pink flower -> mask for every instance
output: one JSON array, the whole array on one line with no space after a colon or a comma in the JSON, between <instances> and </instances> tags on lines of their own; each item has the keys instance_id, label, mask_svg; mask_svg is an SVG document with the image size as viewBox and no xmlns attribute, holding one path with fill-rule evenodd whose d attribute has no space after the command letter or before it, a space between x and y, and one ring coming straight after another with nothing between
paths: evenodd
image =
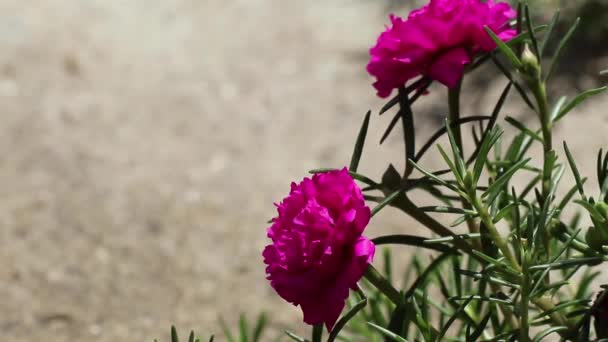
<instances>
[{"instance_id":1,"label":"pink flower","mask_svg":"<svg viewBox=\"0 0 608 342\"><path fill-rule=\"evenodd\" d=\"M516 35L516 31L508 26L508 21L516 16L516 12L505 2L495 3L491 0L484 2L477 0L431 0L429 4L411 12L407 20L391 15L390 19L393 26L387 28L379 37L376 45L370 49L371 58L366 70L378 80L374 84L379 97L388 97L392 90L404 85L407 81L420 75L424 75L438 81L451 88L457 85L463 75L465 65L471 62L476 53L492 51L495 47L495 43L485 31L483 26L488 26L501 40L508 41Z\"/></svg>"},{"instance_id":2,"label":"pink flower","mask_svg":"<svg viewBox=\"0 0 608 342\"><path fill-rule=\"evenodd\" d=\"M375 248L374 244L361 234L370 220L371 212L365 203L360 189L345 169L318 174L311 178L305 178L298 184L292 183L290 193L278 206L278 216L272 220L273 224L268 230L268 236L273 242L265 248L263 254L267 276L272 286L281 297L292 304L301 306L304 316L304 322L310 325L324 323L330 331L344 307L350 289L356 289L356 283L363 275L374 254Z\"/></svg>"}]
</instances>

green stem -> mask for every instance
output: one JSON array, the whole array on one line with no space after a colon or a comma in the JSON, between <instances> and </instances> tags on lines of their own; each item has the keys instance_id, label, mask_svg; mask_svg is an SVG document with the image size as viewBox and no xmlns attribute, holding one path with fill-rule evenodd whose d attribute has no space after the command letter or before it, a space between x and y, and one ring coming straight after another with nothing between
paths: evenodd
<instances>
[{"instance_id":1,"label":"green stem","mask_svg":"<svg viewBox=\"0 0 608 342\"><path fill-rule=\"evenodd\" d=\"M486 207L482 205L480 200L477 198L476 194L473 189L469 195L472 202L471 204L478 213L481 220L487 228L489 233L492 240L500 250L511 267L517 271L521 271L521 267L508 245L506 240L504 240L500 234L495 226L493 221Z\"/></svg>"},{"instance_id":2,"label":"green stem","mask_svg":"<svg viewBox=\"0 0 608 342\"><path fill-rule=\"evenodd\" d=\"M405 195L396 200L393 205L400 209L433 232L441 236L454 236L455 234L450 230L424 212L418 209L414 203ZM479 250L479 248L470 245L467 241L455 238L454 241L454 245L471 257L476 259L482 263L486 262L471 252L475 249ZM508 306L500 305L499 307L505 317L505 319L509 321L514 328L518 328L518 323L511 310ZM501 290L493 283L489 283L495 293Z\"/></svg>"},{"instance_id":3,"label":"green stem","mask_svg":"<svg viewBox=\"0 0 608 342\"><path fill-rule=\"evenodd\" d=\"M317 325L313 325L312 336L312 342L320 342L322 341L323 329L323 324L315 324Z\"/></svg>"},{"instance_id":4,"label":"green stem","mask_svg":"<svg viewBox=\"0 0 608 342\"><path fill-rule=\"evenodd\" d=\"M543 140L543 159L542 182L542 203L540 203L541 208L545 206L550 199L549 196L551 190L552 164L548 162L552 149L552 125L546 93L546 88L541 76L540 71L536 77L529 79L529 85L534 95L537 104L537 108L540 121ZM550 234L546 232L543 245L546 255L550 257L551 253ZM550 283L550 276L548 273L544 281L548 284Z\"/></svg>"},{"instance_id":5,"label":"green stem","mask_svg":"<svg viewBox=\"0 0 608 342\"><path fill-rule=\"evenodd\" d=\"M552 170L545 169L548 165L547 160L549 153L552 149L552 123L548 106L545 85L539 80L535 80L530 86L537 102L538 108L538 113L540 118L543 141L544 161L543 166L542 193L544 202L548 200L548 196L551 189L551 176Z\"/></svg>"},{"instance_id":6,"label":"green stem","mask_svg":"<svg viewBox=\"0 0 608 342\"><path fill-rule=\"evenodd\" d=\"M415 155L415 134L414 119L408 94L405 87L399 87L399 101L401 117L403 128L405 151L405 170L403 176L405 182L414 169L412 164L408 162L409 159L413 160Z\"/></svg>"},{"instance_id":7,"label":"green stem","mask_svg":"<svg viewBox=\"0 0 608 342\"><path fill-rule=\"evenodd\" d=\"M453 123L457 122L460 118L460 96L462 80L460 80L456 86L448 89L449 123ZM458 147L461 158L464 155L460 125L456 125L453 129L453 133L456 144Z\"/></svg>"},{"instance_id":8,"label":"green stem","mask_svg":"<svg viewBox=\"0 0 608 342\"><path fill-rule=\"evenodd\" d=\"M369 282L381 292L396 305L399 306L403 304L404 297L399 291L395 289L389 281L385 278L370 264L365 271L364 276Z\"/></svg>"},{"instance_id":9,"label":"green stem","mask_svg":"<svg viewBox=\"0 0 608 342\"><path fill-rule=\"evenodd\" d=\"M527 74L527 83L534 96L537 103L537 111L540 121L543 140L543 156L542 191L542 199L541 208L550 200L549 196L551 190L552 164L547 162L552 150L552 122L547 97L545 84L542 79L542 73L540 69L540 65L533 66L533 73ZM560 333L561 337L566 337L574 333L577 325L560 312L553 312L549 316L556 325L568 327L568 331ZM555 305L550 297L533 298L532 301L539 309L546 312L554 309ZM550 245L550 237L548 233L544 240L544 245L547 256L551 256ZM550 283L549 274L544 281Z\"/></svg>"},{"instance_id":10,"label":"green stem","mask_svg":"<svg viewBox=\"0 0 608 342\"><path fill-rule=\"evenodd\" d=\"M530 287L531 283L526 255L522 256L522 279L520 289L521 296L520 307L521 316L520 335L520 341L524 342L528 342L530 340L529 333L529 297L531 289Z\"/></svg>"}]
</instances>

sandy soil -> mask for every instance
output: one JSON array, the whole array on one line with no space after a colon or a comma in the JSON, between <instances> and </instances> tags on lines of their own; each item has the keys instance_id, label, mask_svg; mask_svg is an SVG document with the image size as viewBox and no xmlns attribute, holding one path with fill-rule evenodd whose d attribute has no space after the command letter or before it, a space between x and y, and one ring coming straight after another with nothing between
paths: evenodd
<instances>
[{"instance_id":1,"label":"sandy soil","mask_svg":"<svg viewBox=\"0 0 608 342\"><path fill-rule=\"evenodd\" d=\"M260 252L265 244L266 221L275 213L272 204L286 194L290 180L304 176L308 169L346 165L363 115L367 109L377 110L383 102L376 98L364 69L366 51L384 25L387 8L376 3L353 0L322 1L244 0L27 1L0 0L0 101L2 105L0 139L0 334L9 341L151 341L153 337L165 338L170 324L203 332L218 332L217 316L222 315L233 325L240 312L273 311L274 327L299 321L299 311L278 299L266 283ZM606 110L597 99L582 108L575 118L558 129L556 141L571 127L577 157L592 169L597 148L608 143ZM369 143L361 170L378 179L388 159L402 164L400 138L396 135L380 148ZM419 228L405 217L389 210L369 225L370 237L388 231L413 231ZM427 133L444 111L430 95L421 106L420 128ZM465 103L472 110L489 109L504 81L488 83L486 92ZM374 117L369 142L377 142L390 117ZM513 115L523 115L515 105ZM440 166L435 159L426 165Z\"/></svg>"}]
</instances>

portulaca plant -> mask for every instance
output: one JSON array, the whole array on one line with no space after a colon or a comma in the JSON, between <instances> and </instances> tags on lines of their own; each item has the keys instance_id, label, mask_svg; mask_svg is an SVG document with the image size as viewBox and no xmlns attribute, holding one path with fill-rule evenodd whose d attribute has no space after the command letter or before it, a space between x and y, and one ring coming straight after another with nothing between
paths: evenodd
<instances>
[{"instance_id":1,"label":"portulaca plant","mask_svg":"<svg viewBox=\"0 0 608 342\"><path fill-rule=\"evenodd\" d=\"M271 241L262 253L269 282L279 296L301 309L304 322L312 327L310 337L302 337L288 331L285 337L298 341L577 341L608 341L608 296L595 281L608 257L608 154L598 151L596 175L599 189L591 191L586 177L578 172L577 162L565 142L554 142L551 132L583 101L608 87L587 90L568 99L564 94L547 94L547 88L563 50L578 25L578 20L562 38L553 33L559 18L559 11L547 25L533 24L527 3L521 1L515 6L490 0L433 0L407 17L390 16L390 23L371 49L367 70L376 80L373 85L379 97L389 99L379 113L395 113L382 139L388 138L398 123L402 123L405 167L399 171L390 163L381 179L375 180L357 170L363 154L371 112L364 117L349 167L313 170L313 175L291 184L290 193L276 205L277 213L266 233ZM472 116L463 116L460 111L461 83L484 63L493 63L507 84L492 108ZM414 118L422 116L414 109L433 82L445 90L449 110L445 125L418 147ZM405 234L371 237L365 228L374 225L374 215L389 206L399 209L429 231L423 236ZM377 247L383 245L395 248L405 245L429 250L407 261L399 260L399 269L406 269L404 288L397 288L390 251L379 257ZM530 126L500 113L508 96L523 102L537 120ZM434 144L446 168L432 171L422 165ZM414 190L425 191L436 199L436 206L419 206L410 194ZM242 323L239 338L226 333L228 341L261 341L261 328L249 336ZM466 150L463 143L464 125L472 125L474 147ZM516 187L511 179L525 173L529 183ZM531 157L530 148L542 145L542 159ZM442 224L441 215L458 215L451 225ZM509 136L499 126L512 125L517 133ZM574 185L561 181L566 172L574 175ZM563 214L568 207L580 210L575 216ZM446 135L450 144L442 146L435 142ZM557 43L549 55L549 41Z\"/></svg>"}]
</instances>

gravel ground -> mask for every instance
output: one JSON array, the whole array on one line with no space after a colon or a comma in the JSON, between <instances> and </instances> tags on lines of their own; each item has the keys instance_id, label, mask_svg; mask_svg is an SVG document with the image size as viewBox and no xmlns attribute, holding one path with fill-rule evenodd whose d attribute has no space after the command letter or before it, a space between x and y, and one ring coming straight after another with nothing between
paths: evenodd
<instances>
[{"instance_id":1,"label":"gravel ground","mask_svg":"<svg viewBox=\"0 0 608 342\"><path fill-rule=\"evenodd\" d=\"M368 108L376 110L384 103L375 97L364 69L367 50L385 23L386 8L377 3L354 0L319 1L243 0L28 1L0 0L0 100L3 108L0 129L0 292L0 333L9 341L151 341L153 337L166 338L170 324L203 332L217 332L219 314L233 325L241 310L253 315L271 309L275 329L289 323L301 332L299 311L278 299L266 283L260 252L265 244L266 221L275 213L272 204L288 192L289 182L314 168L346 165L363 115ZM608 143L605 98L587 104L555 134L559 142L570 127L577 159L593 168L595 151ZM381 147L367 145L361 170L378 179L388 160L401 160L400 136L396 135ZM391 231L416 231L420 228L403 216L388 209L369 226L369 236ZM418 108L426 118L418 120L421 132L429 132L445 110L434 101L442 90L437 86ZM477 111L489 109L505 81L486 81L484 91L465 101L466 108ZM390 117L373 118L369 141L378 141ZM522 107L510 106L513 115L520 116ZM441 165L432 158L426 165Z\"/></svg>"}]
</instances>

